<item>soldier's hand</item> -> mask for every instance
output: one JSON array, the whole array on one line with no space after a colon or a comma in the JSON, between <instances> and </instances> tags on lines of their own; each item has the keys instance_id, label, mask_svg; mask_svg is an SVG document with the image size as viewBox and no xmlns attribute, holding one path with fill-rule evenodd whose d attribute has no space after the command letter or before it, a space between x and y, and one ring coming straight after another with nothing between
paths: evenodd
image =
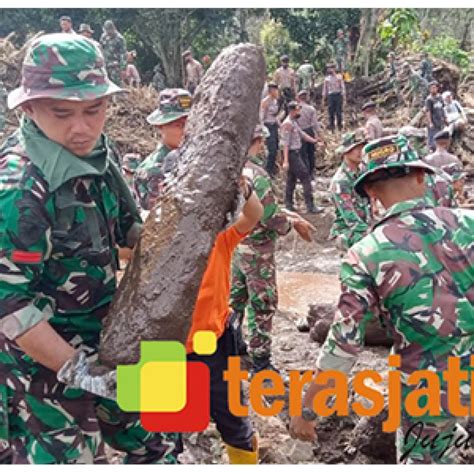
<instances>
[{"instance_id":1,"label":"soldier's hand","mask_svg":"<svg viewBox=\"0 0 474 474\"><path fill-rule=\"evenodd\" d=\"M312 242L311 230L312 231L316 231L315 227L309 222L301 217L300 217L292 223L295 230L299 235L302 239L308 242Z\"/></svg>"},{"instance_id":2,"label":"soldier's hand","mask_svg":"<svg viewBox=\"0 0 474 474\"><path fill-rule=\"evenodd\" d=\"M298 439L302 441L314 442L317 440L316 427L316 421L308 421L304 420L301 416L296 416L291 418L289 430L290 436L294 439Z\"/></svg>"},{"instance_id":3,"label":"soldier's hand","mask_svg":"<svg viewBox=\"0 0 474 474\"><path fill-rule=\"evenodd\" d=\"M57 374L57 379L71 388L81 389L104 398L116 400L116 370L111 371L102 366L93 367L87 360L85 352L81 351L77 351L74 356L63 365Z\"/></svg>"}]
</instances>

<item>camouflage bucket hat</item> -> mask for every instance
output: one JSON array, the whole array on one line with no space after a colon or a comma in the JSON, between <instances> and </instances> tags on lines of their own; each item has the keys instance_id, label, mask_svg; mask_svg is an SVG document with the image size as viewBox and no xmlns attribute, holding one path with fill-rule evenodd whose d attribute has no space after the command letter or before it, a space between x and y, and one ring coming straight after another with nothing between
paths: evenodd
<instances>
[{"instance_id":1,"label":"camouflage bucket hat","mask_svg":"<svg viewBox=\"0 0 474 474\"><path fill-rule=\"evenodd\" d=\"M336 154L342 155L350 151L354 148L362 144L367 144L367 139L366 139L362 130L359 129L354 132L345 133L343 137L342 143L336 150Z\"/></svg>"},{"instance_id":2,"label":"camouflage bucket hat","mask_svg":"<svg viewBox=\"0 0 474 474\"><path fill-rule=\"evenodd\" d=\"M268 128L261 124L257 124L257 126L255 128L253 135L252 140L254 140L258 138L268 138L270 135Z\"/></svg>"},{"instance_id":3,"label":"camouflage bucket hat","mask_svg":"<svg viewBox=\"0 0 474 474\"><path fill-rule=\"evenodd\" d=\"M59 33L41 36L30 45L22 65L22 78L21 85L10 93L8 99L8 108L13 109L30 100L45 98L78 101L92 100L125 91L110 81L106 72L103 55L99 48L90 40L80 35L75 35Z\"/></svg>"},{"instance_id":4,"label":"camouflage bucket hat","mask_svg":"<svg viewBox=\"0 0 474 474\"><path fill-rule=\"evenodd\" d=\"M181 89L165 89L160 92L159 101L159 107L146 118L149 124L156 125L164 125L170 123L188 115L192 105L192 96L187 90Z\"/></svg>"},{"instance_id":5,"label":"camouflage bucket hat","mask_svg":"<svg viewBox=\"0 0 474 474\"><path fill-rule=\"evenodd\" d=\"M382 170L390 170L398 168L421 168L430 173L435 173L434 169L419 158L417 153L410 145L406 137L402 135L386 137L369 142L363 149L363 165L365 170L357 180L354 185L356 192L365 197L366 195L363 186L369 176L372 176Z\"/></svg>"}]
</instances>

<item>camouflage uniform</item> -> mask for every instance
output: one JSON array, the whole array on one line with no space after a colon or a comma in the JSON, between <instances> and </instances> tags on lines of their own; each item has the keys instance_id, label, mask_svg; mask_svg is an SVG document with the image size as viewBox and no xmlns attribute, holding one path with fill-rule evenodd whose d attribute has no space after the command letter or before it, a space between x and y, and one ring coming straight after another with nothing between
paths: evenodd
<instances>
[{"instance_id":1,"label":"camouflage uniform","mask_svg":"<svg viewBox=\"0 0 474 474\"><path fill-rule=\"evenodd\" d=\"M128 153L123 156L123 163L121 167L123 175L130 189L133 190L134 178L137 169L141 163L141 158L140 154L134 153Z\"/></svg>"},{"instance_id":2,"label":"camouflage uniform","mask_svg":"<svg viewBox=\"0 0 474 474\"><path fill-rule=\"evenodd\" d=\"M106 29L111 27L108 20L104 24L104 31L100 39L100 44L102 45L108 76L115 84L120 85L122 84L122 73L125 69L127 64L126 60L127 48L125 39L118 31L112 32Z\"/></svg>"},{"instance_id":3,"label":"camouflage uniform","mask_svg":"<svg viewBox=\"0 0 474 474\"><path fill-rule=\"evenodd\" d=\"M108 139L102 135L93 151L86 157L79 158L55 142L49 140L31 120L23 119L21 126L0 148L0 439L7 440L11 448L11 463L105 463L104 442L126 454L126 463L176 462L176 455L182 449L178 435L161 435L144 431L137 414L123 413L115 402L58 382L57 374L38 363L21 350L14 340L44 320L66 341L87 353L91 366L96 360L102 322L116 289L117 246L131 246L140 233L141 221L129 191L112 159ZM9 94L9 106L13 108L40 97L89 99L103 97L121 90L107 79L101 51L90 41L78 35L71 35L66 41L63 35L45 35L34 41L26 55L22 86ZM36 73L39 68L50 71L50 89L44 89L45 75Z\"/></svg>"},{"instance_id":4,"label":"camouflage uniform","mask_svg":"<svg viewBox=\"0 0 474 474\"><path fill-rule=\"evenodd\" d=\"M336 217L330 231L330 239L337 239L338 247L341 249L346 250L361 239L368 232L370 211L368 199L362 197L354 191L353 187L355 182L358 177L358 173L350 169L349 165L343 160L339 168L333 177L330 184L331 199L335 207L335 211ZM347 133L344 138L344 145L337 150L341 154L345 153L358 144L364 142L357 139L356 133Z\"/></svg>"},{"instance_id":5,"label":"camouflage uniform","mask_svg":"<svg viewBox=\"0 0 474 474\"><path fill-rule=\"evenodd\" d=\"M444 172L440 171L433 175L425 175L426 192L425 197L433 206L450 207L457 207L454 190L451 177Z\"/></svg>"},{"instance_id":6,"label":"camouflage uniform","mask_svg":"<svg viewBox=\"0 0 474 474\"><path fill-rule=\"evenodd\" d=\"M335 39L334 46L335 58L338 72L345 72L347 68L347 57L348 53L349 43L348 39L344 36L341 38L339 37ZM340 29L337 33L342 32Z\"/></svg>"},{"instance_id":7,"label":"camouflage uniform","mask_svg":"<svg viewBox=\"0 0 474 474\"><path fill-rule=\"evenodd\" d=\"M136 170L134 178L134 190L141 208L148 211L151 210L159 197L162 189L164 178L164 165L165 159L171 150L164 144L159 144L156 150L144 160ZM183 89L165 89L160 93L159 102L159 107L146 119L149 123L156 126L165 125L188 115L192 103L192 99L190 93Z\"/></svg>"},{"instance_id":8,"label":"camouflage uniform","mask_svg":"<svg viewBox=\"0 0 474 474\"><path fill-rule=\"evenodd\" d=\"M370 319L380 317L394 337L392 353L401 355L402 398L415 387L406 386L407 376L415 370L433 370L441 377L441 371L446 370L448 356L461 357L461 371L469 368L469 358L474 352L474 254L472 250L472 236L474 232L474 212L457 209L433 208L423 197L394 204L374 226L369 234L351 248L342 265L340 275L342 290L336 315L318 359L318 367L322 370L339 370L349 373L364 342L365 330ZM356 190L363 193L362 184L376 170L412 167L430 168L417 158L417 154L409 150L403 137L389 140L383 139L365 146L364 152L369 169L356 182ZM441 382L441 417L410 418L402 411L402 423L397 433L399 456L408 429L415 421L425 421L425 428L422 435L437 433L451 433L456 426L456 419L451 416L446 405L446 382ZM422 448L420 442L404 462L410 463L453 462L452 454L448 452L439 458L439 449ZM373 152L390 142L396 151L387 157ZM461 403L466 403L470 396L468 382L464 382Z\"/></svg>"},{"instance_id":9,"label":"camouflage uniform","mask_svg":"<svg viewBox=\"0 0 474 474\"><path fill-rule=\"evenodd\" d=\"M0 82L0 133L2 132L5 126L7 113L7 92L1 80Z\"/></svg>"},{"instance_id":10,"label":"camouflage uniform","mask_svg":"<svg viewBox=\"0 0 474 474\"><path fill-rule=\"evenodd\" d=\"M311 93L312 86L315 73L314 67L309 63L303 63L298 69L296 73L299 80L299 90L307 90Z\"/></svg>"},{"instance_id":11,"label":"camouflage uniform","mask_svg":"<svg viewBox=\"0 0 474 474\"><path fill-rule=\"evenodd\" d=\"M277 308L278 298L276 280L275 253L275 244L278 237L288 234L292 226L287 216L280 211L277 202L269 175L264 169L264 160L258 156L249 157L243 173L251 179L256 193L265 209L262 219L249 236L242 241L234 254L231 299L231 306L239 315L242 321L247 308L249 336L249 353L255 359L264 359L269 360L271 352L271 334L273 317Z\"/></svg>"}]
</instances>

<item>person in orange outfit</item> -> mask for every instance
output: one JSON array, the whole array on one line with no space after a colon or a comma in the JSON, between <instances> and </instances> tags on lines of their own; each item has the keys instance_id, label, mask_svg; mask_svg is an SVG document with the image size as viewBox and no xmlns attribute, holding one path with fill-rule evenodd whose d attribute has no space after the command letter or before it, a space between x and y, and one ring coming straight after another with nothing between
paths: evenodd
<instances>
[{"instance_id":1,"label":"person in orange outfit","mask_svg":"<svg viewBox=\"0 0 474 474\"><path fill-rule=\"evenodd\" d=\"M250 181L242 177L241 187L245 202L241 212L236 221L226 229L218 234L212 251L209 257L207 268L202 280L193 315L192 325L188 337L186 345L189 361L201 361L209 367L211 376L211 415L226 445L230 464L258 464L257 438L250 421L248 417L236 417L228 409L228 385L222 376L227 367L229 357L238 355L238 326L234 327L231 317L232 312L229 305L232 255L237 246L259 222L263 215L263 207L254 191ZM217 350L211 355L200 355L193 352L192 342L194 334L198 331L211 331L215 333L217 341Z\"/></svg>"}]
</instances>

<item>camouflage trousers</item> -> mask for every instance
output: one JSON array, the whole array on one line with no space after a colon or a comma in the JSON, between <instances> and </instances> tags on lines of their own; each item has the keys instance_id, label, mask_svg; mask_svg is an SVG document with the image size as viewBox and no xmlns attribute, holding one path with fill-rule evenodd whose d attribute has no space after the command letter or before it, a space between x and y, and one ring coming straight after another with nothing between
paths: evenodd
<instances>
[{"instance_id":1,"label":"camouflage trousers","mask_svg":"<svg viewBox=\"0 0 474 474\"><path fill-rule=\"evenodd\" d=\"M232 270L231 306L240 316L242 321L246 310L248 319L248 353L255 358L271 357L271 334L273 317L277 309L278 299L276 280L276 266L273 252L263 253L245 253L237 251L234 255Z\"/></svg>"},{"instance_id":2,"label":"camouflage trousers","mask_svg":"<svg viewBox=\"0 0 474 474\"><path fill-rule=\"evenodd\" d=\"M109 79L118 86L122 86L122 73L121 69L119 65L108 65L106 68Z\"/></svg>"},{"instance_id":3,"label":"camouflage trousers","mask_svg":"<svg viewBox=\"0 0 474 474\"><path fill-rule=\"evenodd\" d=\"M181 437L177 434L148 433L141 425L138 414L122 412L114 401L98 397L81 390L69 389L57 381L53 372L34 362L0 334L0 442L0 462L15 464L70 464L107 463L105 452L105 442L114 449L125 453L124 464L177 463L177 456L182 450Z\"/></svg>"}]
</instances>

